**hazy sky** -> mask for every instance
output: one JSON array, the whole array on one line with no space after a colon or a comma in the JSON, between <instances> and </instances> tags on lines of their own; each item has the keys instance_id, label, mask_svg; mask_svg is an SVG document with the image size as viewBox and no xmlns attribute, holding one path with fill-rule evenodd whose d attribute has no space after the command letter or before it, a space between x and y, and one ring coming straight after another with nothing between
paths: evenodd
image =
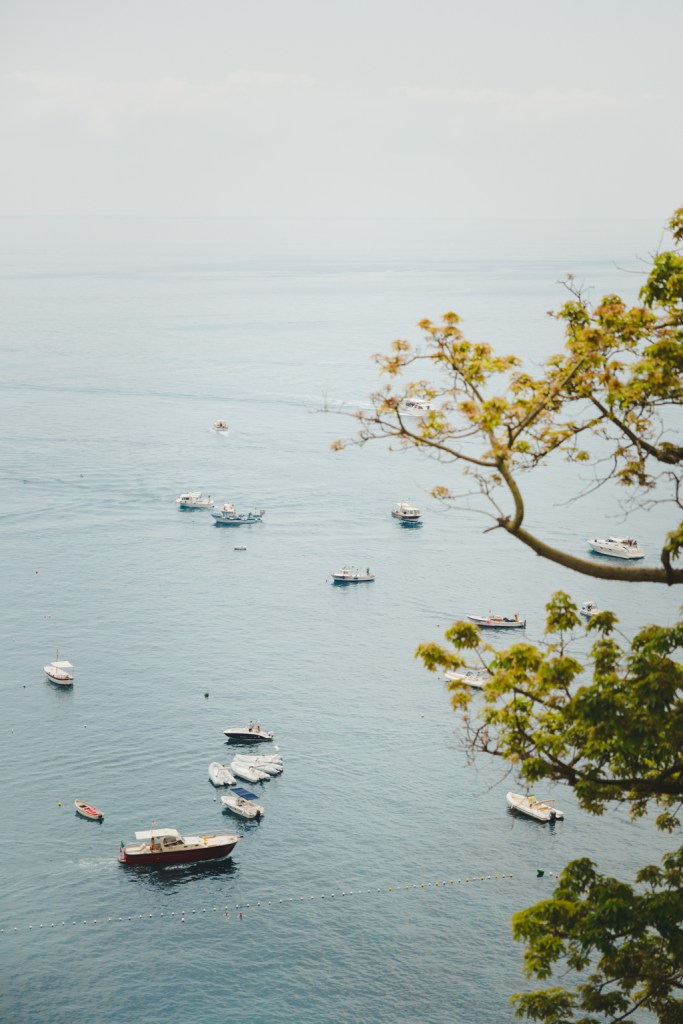
<instances>
[{"instance_id":1,"label":"hazy sky","mask_svg":"<svg viewBox=\"0 0 683 1024\"><path fill-rule=\"evenodd\" d=\"M0 0L0 213L333 216L652 217L662 221L683 201L683 4L678 0L542 0L347 0L342 4L305 0Z\"/></svg>"}]
</instances>

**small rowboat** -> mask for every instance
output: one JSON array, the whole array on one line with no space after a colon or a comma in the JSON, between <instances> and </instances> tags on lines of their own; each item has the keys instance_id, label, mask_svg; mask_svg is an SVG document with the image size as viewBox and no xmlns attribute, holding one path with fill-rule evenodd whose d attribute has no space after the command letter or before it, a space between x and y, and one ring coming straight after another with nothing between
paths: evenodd
<instances>
[{"instance_id":1,"label":"small rowboat","mask_svg":"<svg viewBox=\"0 0 683 1024\"><path fill-rule=\"evenodd\" d=\"M104 817L103 813L97 808L90 804L76 798L75 803L76 812L81 816L87 819L102 822Z\"/></svg>"}]
</instances>

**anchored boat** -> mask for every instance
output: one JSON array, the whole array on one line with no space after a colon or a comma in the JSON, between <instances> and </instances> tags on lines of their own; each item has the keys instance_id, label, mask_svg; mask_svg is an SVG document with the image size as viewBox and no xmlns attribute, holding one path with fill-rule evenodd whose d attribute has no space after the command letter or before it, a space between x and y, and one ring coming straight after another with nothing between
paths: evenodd
<instances>
[{"instance_id":1,"label":"anchored boat","mask_svg":"<svg viewBox=\"0 0 683 1024\"><path fill-rule=\"evenodd\" d=\"M221 803L239 816L246 819L260 819L265 813L265 808L257 802L257 796L244 788L236 787L229 793L221 796Z\"/></svg>"},{"instance_id":2,"label":"anchored boat","mask_svg":"<svg viewBox=\"0 0 683 1024\"><path fill-rule=\"evenodd\" d=\"M48 679L55 684L68 687L73 685L74 681L74 677L71 671L74 667L69 661L63 660L59 660L59 652L57 649L55 661L44 667L44 671Z\"/></svg>"},{"instance_id":3,"label":"anchored boat","mask_svg":"<svg viewBox=\"0 0 683 1024\"><path fill-rule=\"evenodd\" d=\"M525 796L518 794L507 792L506 799L509 807L525 815L541 821L553 821L564 818L564 813L558 809L554 807L551 803L537 800L534 796Z\"/></svg>"},{"instance_id":4,"label":"anchored boat","mask_svg":"<svg viewBox=\"0 0 683 1024\"><path fill-rule=\"evenodd\" d=\"M344 566L340 571L332 574L332 579L335 584L350 584L355 583L370 582L375 580L375 574L371 573L370 568L362 569L352 566Z\"/></svg>"},{"instance_id":5,"label":"anchored boat","mask_svg":"<svg viewBox=\"0 0 683 1024\"><path fill-rule=\"evenodd\" d=\"M490 629L526 629L526 619L520 619L516 613L514 617L506 617L489 613L487 617L467 615L467 618L481 628Z\"/></svg>"},{"instance_id":6,"label":"anchored boat","mask_svg":"<svg viewBox=\"0 0 683 1024\"><path fill-rule=\"evenodd\" d=\"M195 509L214 508L214 503L210 495L205 495L201 492L185 492L176 499L179 509Z\"/></svg>"},{"instance_id":7,"label":"anchored boat","mask_svg":"<svg viewBox=\"0 0 683 1024\"><path fill-rule=\"evenodd\" d=\"M75 804L76 812L81 816L87 819L102 822L104 818L103 813L98 808L79 799L75 799Z\"/></svg>"},{"instance_id":8,"label":"anchored boat","mask_svg":"<svg viewBox=\"0 0 683 1024\"><path fill-rule=\"evenodd\" d=\"M640 559L645 556L645 552L637 543L635 539L627 537L621 538L613 537L609 537L604 539L594 538L587 541L590 550L595 553L619 559L628 560Z\"/></svg>"},{"instance_id":9,"label":"anchored boat","mask_svg":"<svg viewBox=\"0 0 683 1024\"><path fill-rule=\"evenodd\" d=\"M215 521L215 525L220 526L238 526L261 522L265 513L264 509L250 511L242 513L237 512L234 505L230 503L225 503L219 512L212 512L211 514Z\"/></svg>"}]
</instances>

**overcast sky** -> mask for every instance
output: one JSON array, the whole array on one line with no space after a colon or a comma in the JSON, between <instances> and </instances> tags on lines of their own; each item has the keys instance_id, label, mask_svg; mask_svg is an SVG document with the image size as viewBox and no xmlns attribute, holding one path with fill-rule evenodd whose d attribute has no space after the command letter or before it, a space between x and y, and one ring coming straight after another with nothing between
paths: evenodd
<instances>
[{"instance_id":1,"label":"overcast sky","mask_svg":"<svg viewBox=\"0 0 683 1024\"><path fill-rule=\"evenodd\" d=\"M0 209L1 213L381 217L652 217L662 222L683 200L683 4L678 0L538 0L346 0L345 4L305 0L0 0Z\"/></svg>"}]
</instances>

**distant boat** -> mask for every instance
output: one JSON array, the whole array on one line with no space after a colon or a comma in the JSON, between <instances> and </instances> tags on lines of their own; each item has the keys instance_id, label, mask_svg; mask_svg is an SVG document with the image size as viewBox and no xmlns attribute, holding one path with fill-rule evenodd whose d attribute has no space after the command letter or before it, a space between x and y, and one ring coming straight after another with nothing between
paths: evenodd
<instances>
[{"instance_id":1,"label":"distant boat","mask_svg":"<svg viewBox=\"0 0 683 1024\"><path fill-rule=\"evenodd\" d=\"M430 412L432 407L428 401L416 398L407 397L400 402L398 407L399 413L403 415L422 416Z\"/></svg>"},{"instance_id":2,"label":"distant boat","mask_svg":"<svg viewBox=\"0 0 683 1024\"><path fill-rule=\"evenodd\" d=\"M74 666L69 661L63 660L59 660L59 652L57 649L55 661L44 667L44 671L48 679L52 682L58 685L68 687L73 685L74 681L74 677L70 670L73 670Z\"/></svg>"},{"instance_id":3,"label":"distant boat","mask_svg":"<svg viewBox=\"0 0 683 1024\"><path fill-rule=\"evenodd\" d=\"M482 689L491 677L485 670L473 669L462 669L458 671L448 670L443 673L446 680L453 682L461 683L475 689Z\"/></svg>"},{"instance_id":4,"label":"distant boat","mask_svg":"<svg viewBox=\"0 0 683 1024\"><path fill-rule=\"evenodd\" d=\"M233 785L236 781L235 777L228 767L218 762L213 762L209 764L208 773L209 780L216 786Z\"/></svg>"},{"instance_id":5,"label":"distant boat","mask_svg":"<svg viewBox=\"0 0 683 1024\"><path fill-rule=\"evenodd\" d=\"M633 538L626 537L622 538L613 537L609 537L604 539L595 538L587 541L590 550L595 553L619 559L628 560L640 559L645 556L645 552L637 543Z\"/></svg>"},{"instance_id":6,"label":"distant boat","mask_svg":"<svg viewBox=\"0 0 683 1024\"><path fill-rule=\"evenodd\" d=\"M270 773L248 762L233 760L230 766L231 770L237 777L249 782L254 783L261 781L269 781L270 777Z\"/></svg>"},{"instance_id":7,"label":"distant boat","mask_svg":"<svg viewBox=\"0 0 683 1024\"><path fill-rule=\"evenodd\" d=\"M526 629L526 619L520 619L516 613L514 617L505 617L498 615L490 614L487 616L481 616L467 615L468 619L473 622L481 628L488 629Z\"/></svg>"},{"instance_id":8,"label":"distant boat","mask_svg":"<svg viewBox=\"0 0 683 1024\"><path fill-rule=\"evenodd\" d=\"M260 819L265 813L265 808L257 802L258 796L241 787L236 787L231 792L221 796L221 803L239 816L246 819Z\"/></svg>"},{"instance_id":9,"label":"distant boat","mask_svg":"<svg viewBox=\"0 0 683 1024\"><path fill-rule=\"evenodd\" d=\"M595 614L599 611L598 607L596 603L592 601L586 601L581 604L579 611L581 615L589 619Z\"/></svg>"},{"instance_id":10,"label":"distant boat","mask_svg":"<svg viewBox=\"0 0 683 1024\"><path fill-rule=\"evenodd\" d=\"M227 432L229 428L227 422L223 419L219 419L213 422L212 428L214 431L221 432Z\"/></svg>"},{"instance_id":11,"label":"distant boat","mask_svg":"<svg viewBox=\"0 0 683 1024\"><path fill-rule=\"evenodd\" d=\"M211 515L214 519L217 526L225 526L236 527L261 522L265 513L264 509L250 511L242 513L237 512L234 505L230 503L225 503L219 512L212 512Z\"/></svg>"},{"instance_id":12,"label":"distant boat","mask_svg":"<svg viewBox=\"0 0 683 1024\"><path fill-rule=\"evenodd\" d=\"M197 509L214 508L214 503L210 495L205 495L201 492L185 492L176 499L179 509Z\"/></svg>"},{"instance_id":13,"label":"distant boat","mask_svg":"<svg viewBox=\"0 0 683 1024\"><path fill-rule=\"evenodd\" d=\"M332 574L332 579L335 584L350 584L355 583L370 582L375 580L375 574L371 573L370 568L362 569L352 566L344 566L340 571Z\"/></svg>"},{"instance_id":14,"label":"distant boat","mask_svg":"<svg viewBox=\"0 0 683 1024\"><path fill-rule=\"evenodd\" d=\"M421 522L421 512L419 508L407 502L402 501L396 504L392 510L391 515L403 523L415 524Z\"/></svg>"},{"instance_id":15,"label":"distant boat","mask_svg":"<svg viewBox=\"0 0 683 1024\"><path fill-rule=\"evenodd\" d=\"M548 802L539 801L534 796L525 796L508 792L506 798L509 807L514 810L540 821L553 821L564 818L564 813Z\"/></svg>"},{"instance_id":16,"label":"distant boat","mask_svg":"<svg viewBox=\"0 0 683 1024\"><path fill-rule=\"evenodd\" d=\"M264 731L258 722L250 722L248 726L231 728L224 730L224 734L229 741L246 742L251 743L263 741L269 741L273 739L273 733Z\"/></svg>"},{"instance_id":17,"label":"distant boat","mask_svg":"<svg viewBox=\"0 0 683 1024\"><path fill-rule=\"evenodd\" d=\"M150 830L135 832L137 843L125 845L122 841L119 853L119 861L124 864L147 865L161 865L169 863L188 863L223 858L231 854L240 837L232 834L215 834L184 836L177 830L172 828L155 828Z\"/></svg>"},{"instance_id":18,"label":"distant boat","mask_svg":"<svg viewBox=\"0 0 683 1024\"><path fill-rule=\"evenodd\" d=\"M90 804L76 798L75 803L76 810L79 815L87 819L102 822L104 818L103 813L97 808Z\"/></svg>"}]
</instances>

